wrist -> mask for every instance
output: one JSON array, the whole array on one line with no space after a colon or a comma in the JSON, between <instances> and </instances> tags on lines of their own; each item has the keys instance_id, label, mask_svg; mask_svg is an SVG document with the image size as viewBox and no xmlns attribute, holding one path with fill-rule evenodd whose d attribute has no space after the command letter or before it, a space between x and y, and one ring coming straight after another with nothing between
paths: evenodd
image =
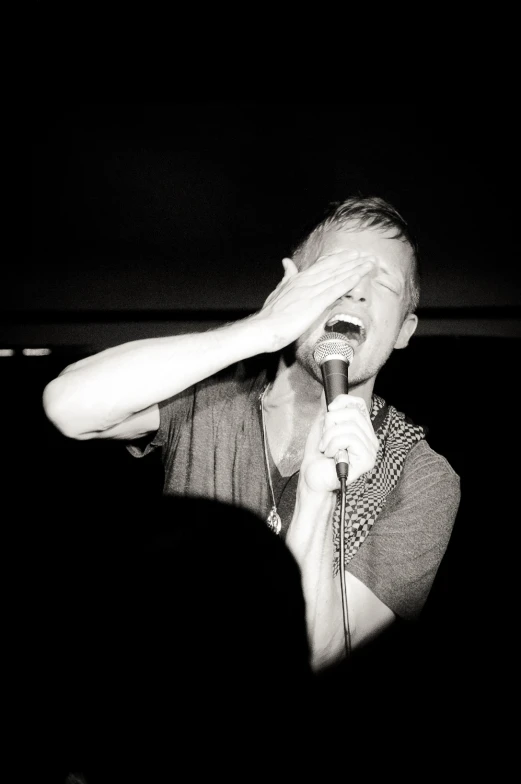
<instances>
[{"instance_id":1,"label":"wrist","mask_svg":"<svg viewBox=\"0 0 521 784\"><path fill-rule=\"evenodd\" d=\"M307 488L301 478L299 482L294 513L286 539L286 543L302 568L307 561L309 555L323 538L326 529L333 514L336 501L336 493L329 491L314 491Z\"/></svg>"},{"instance_id":2,"label":"wrist","mask_svg":"<svg viewBox=\"0 0 521 784\"><path fill-rule=\"evenodd\" d=\"M247 326L250 331L252 340L255 341L259 348L258 353L272 353L278 351L286 346L290 341L275 326L275 321L261 310L248 317L243 321Z\"/></svg>"},{"instance_id":3,"label":"wrist","mask_svg":"<svg viewBox=\"0 0 521 784\"><path fill-rule=\"evenodd\" d=\"M274 339L269 327L265 320L257 318L257 313L227 325L221 328L227 331L231 339L236 343L238 356L237 359L246 359L250 357L274 351Z\"/></svg>"},{"instance_id":4,"label":"wrist","mask_svg":"<svg viewBox=\"0 0 521 784\"><path fill-rule=\"evenodd\" d=\"M255 323L250 315L246 318L224 324L208 334L215 336L216 346L224 346L227 354L227 363L230 364L256 356L267 352L266 344L270 342L266 339L266 330L262 329L262 325Z\"/></svg>"},{"instance_id":5,"label":"wrist","mask_svg":"<svg viewBox=\"0 0 521 784\"><path fill-rule=\"evenodd\" d=\"M316 489L308 485L302 478L299 484L297 499L302 507L312 513L319 510L323 512L333 510L336 502L337 492L326 489Z\"/></svg>"}]
</instances>

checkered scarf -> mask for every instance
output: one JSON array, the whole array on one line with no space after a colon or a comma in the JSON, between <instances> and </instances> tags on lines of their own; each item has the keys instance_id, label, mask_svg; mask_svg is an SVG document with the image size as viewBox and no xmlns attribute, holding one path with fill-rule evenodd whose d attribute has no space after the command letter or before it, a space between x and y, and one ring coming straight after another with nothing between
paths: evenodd
<instances>
[{"instance_id":1,"label":"checkered scarf","mask_svg":"<svg viewBox=\"0 0 521 784\"><path fill-rule=\"evenodd\" d=\"M346 489L345 564L351 560L367 536L384 505L388 496L397 485L408 453L415 444L426 436L424 429L407 421L405 415L392 406L388 406L382 398L373 395L370 415L379 443L376 461L372 470L362 475ZM338 574L340 543L340 492L333 518L333 538L335 550L334 565L334 575Z\"/></svg>"}]
</instances>

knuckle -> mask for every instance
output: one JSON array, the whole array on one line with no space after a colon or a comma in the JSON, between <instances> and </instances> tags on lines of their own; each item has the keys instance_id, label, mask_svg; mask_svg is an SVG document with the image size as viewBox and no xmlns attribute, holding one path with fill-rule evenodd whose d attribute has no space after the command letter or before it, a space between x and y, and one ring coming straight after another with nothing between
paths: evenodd
<instances>
[{"instance_id":1,"label":"knuckle","mask_svg":"<svg viewBox=\"0 0 521 784\"><path fill-rule=\"evenodd\" d=\"M364 399L361 397L356 395L350 394L347 396L350 403L354 406L360 407L364 409L365 410L367 410L366 404Z\"/></svg>"}]
</instances>

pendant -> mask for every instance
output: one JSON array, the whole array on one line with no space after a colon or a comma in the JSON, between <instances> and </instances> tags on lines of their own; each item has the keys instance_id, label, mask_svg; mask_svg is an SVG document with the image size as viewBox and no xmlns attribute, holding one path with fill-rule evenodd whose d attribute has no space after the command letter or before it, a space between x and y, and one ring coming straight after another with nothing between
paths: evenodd
<instances>
[{"instance_id":1,"label":"pendant","mask_svg":"<svg viewBox=\"0 0 521 784\"><path fill-rule=\"evenodd\" d=\"M274 533L278 535L281 530L281 521L280 517L277 512L276 506L273 506L271 509L267 519L267 523L270 528Z\"/></svg>"}]
</instances>

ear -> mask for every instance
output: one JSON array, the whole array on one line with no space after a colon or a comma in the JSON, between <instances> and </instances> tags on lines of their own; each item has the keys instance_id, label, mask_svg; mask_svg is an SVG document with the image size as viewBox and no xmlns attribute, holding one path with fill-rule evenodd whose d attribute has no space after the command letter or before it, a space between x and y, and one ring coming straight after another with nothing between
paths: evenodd
<instances>
[{"instance_id":1,"label":"ear","mask_svg":"<svg viewBox=\"0 0 521 784\"><path fill-rule=\"evenodd\" d=\"M418 317L414 314L408 314L406 317L401 327L393 349L401 349L406 347L415 331L418 323Z\"/></svg>"}]
</instances>

